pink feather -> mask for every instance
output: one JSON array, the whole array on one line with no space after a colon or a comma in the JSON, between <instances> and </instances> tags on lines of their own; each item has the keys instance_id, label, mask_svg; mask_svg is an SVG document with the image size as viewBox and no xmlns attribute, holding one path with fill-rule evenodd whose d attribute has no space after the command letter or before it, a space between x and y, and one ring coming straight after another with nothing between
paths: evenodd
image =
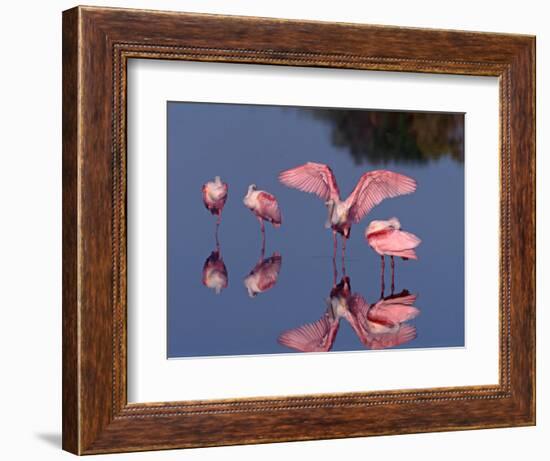
<instances>
[{"instance_id":1,"label":"pink feather","mask_svg":"<svg viewBox=\"0 0 550 461\"><path fill-rule=\"evenodd\" d=\"M359 180L355 188L346 201L351 206L350 211L350 218L353 222L357 223L377 205L385 199L413 193L416 189L416 181L412 178L401 174L386 170L376 170L365 173Z\"/></svg>"},{"instance_id":2,"label":"pink feather","mask_svg":"<svg viewBox=\"0 0 550 461\"><path fill-rule=\"evenodd\" d=\"M327 165L310 162L305 164L279 173L279 179L281 183L289 187L297 189L305 192L314 194L326 201L330 199L339 200L340 192L332 170Z\"/></svg>"},{"instance_id":3,"label":"pink feather","mask_svg":"<svg viewBox=\"0 0 550 461\"><path fill-rule=\"evenodd\" d=\"M312 323L305 324L297 328L285 331L279 336L278 341L281 345L303 352L324 352L328 351L332 348L339 324L338 320L332 319L325 314L322 318Z\"/></svg>"}]
</instances>

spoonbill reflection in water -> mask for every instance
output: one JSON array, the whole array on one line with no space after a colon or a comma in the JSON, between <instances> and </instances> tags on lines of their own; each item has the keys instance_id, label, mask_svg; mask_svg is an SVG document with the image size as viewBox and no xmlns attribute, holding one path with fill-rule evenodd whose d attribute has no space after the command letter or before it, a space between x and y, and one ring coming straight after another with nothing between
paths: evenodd
<instances>
[{"instance_id":1,"label":"spoonbill reflection in water","mask_svg":"<svg viewBox=\"0 0 550 461\"><path fill-rule=\"evenodd\" d=\"M278 342L282 345L301 352L326 352L332 350L339 328L341 318L347 320L363 345L369 349L382 349L402 345L416 338L416 328L406 322L416 317L421 311L413 305L418 297L405 290L398 294L382 298L371 306L360 293L351 293L350 277L344 276L338 284L334 285L327 300L328 308L320 319L312 323L308 323L296 328L284 331L278 338Z\"/></svg>"},{"instance_id":2,"label":"spoonbill reflection in water","mask_svg":"<svg viewBox=\"0 0 550 461\"><path fill-rule=\"evenodd\" d=\"M391 256L391 272L392 282L391 289L392 295L394 290L394 256L400 257L405 260L412 259L417 259L415 249L421 242L420 238L411 233L401 230L401 225L399 220L395 217L388 220L376 220L371 222L365 230L365 238L373 250L381 256L381 263L382 297L384 294L384 283L385 255Z\"/></svg>"},{"instance_id":3,"label":"spoonbill reflection in water","mask_svg":"<svg viewBox=\"0 0 550 461\"><path fill-rule=\"evenodd\" d=\"M413 305L416 301L417 296L411 294L404 289L401 293L382 298L371 306L359 295L353 305L352 317L354 321L350 323L363 344L370 349L383 349L398 346L411 341L417 337L416 327L406 322L416 317L421 311Z\"/></svg>"},{"instance_id":4,"label":"spoonbill reflection in water","mask_svg":"<svg viewBox=\"0 0 550 461\"><path fill-rule=\"evenodd\" d=\"M269 290L275 286L278 280L282 264L282 256L278 253L274 252L272 256L264 259L263 251L259 261L244 280L244 284L250 297L255 297L257 294L265 292Z\"/></svg>"},{"instance_id":5,"label":"spoonbill reflection in water","mask_svg":"<svg viewBox=\"0 0 550 461\"><path fill-rule=\"evenodd\" d=\"M251 184L248 189L247 193L244 198L243 202L247 208L251 210L260 222L262 237L262 248L265 248L265 228L264 221L270 222L274 227L279 228L282 222L281 215L278 203L274 195L262 190L258 190L256 184Z\"/></svg>"},{"instance_id":6,"label":"spoonbill reflection in water","mask_svg":"<svg viewBox=\"0 0 550 461\"><path fill-rule=\"evenodd\" d=\"M202 272L202 282L204 286L213 290L216 294L220 294L222 290L228 286L228 273L219 249L218 247L216 250L212 251L210 255L205 261Z\"/></svg>"},{"instance_id":7,"label":"spoonbill reflection in water","mask_svg":"<svg viewBox=\"0 0 550 461\"><path fill-rule=\"evenodd\" d=\"M222 257L218 235L219 222L217 223L215 233L215 248L206 260L203 266L202 273L202 284L208 288L212 289L216 294L220 294L223 289L227 288L228 284L228 272Z\"/></svg>"},{"instance_id":8,"label":"spoonbill reflection in water","mask_svg":"<svg viewBox=\"0 0 550 461\"><path fill-rule=\"evenodd\" d=\"M352 224L360 221L377 205L385 199L413 193L416 189L416 182L413 178L387 170L377 170L364 173L359 180L353 191L345 200L341 200L339 189L333 173L330 167L324 164L309 162L303 165L279 173L279 179L282 184L305 192L314 194L324 200L328 210L328 217L325 227L332 229L334 242L334 254L336 254L337 245L336 234L342 234L342 258L345 258L345 248L347 239L349 238Z\"/></svg>"}]
</instances>

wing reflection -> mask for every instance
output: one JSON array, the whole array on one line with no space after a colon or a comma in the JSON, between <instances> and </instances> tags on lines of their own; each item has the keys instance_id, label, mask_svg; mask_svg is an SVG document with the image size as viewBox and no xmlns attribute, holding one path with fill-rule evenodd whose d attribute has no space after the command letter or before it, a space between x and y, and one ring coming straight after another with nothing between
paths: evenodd
<instances>
[{"instance_id":1,"label":"wing reflection","mask_svg":"<svg viewBox=\"0 0 550 461\"><path fill-rule=\"evenodd\" d=\"M312 323L305 324L297 328L285 331L279 336L278 341L281 345L294 349L301 352L329 352L333 345L339 326L339 319L333 317L328 309L320 319Z\"/></svg>"},{"instance_id":2,"label":"wing reflection","mask_svg":"<svg viewBox=\"0 0 550 461\"><path fill-rule=\"evenodd\" d=\"M339 283L333 285L327 300L327 309L319 320L282 332L278 339L280 345L302 352L326 352L332 350L339 328L340 319L347 320L363 345L368 349L383 349L402 345L415 339L417 334L416 327L407 322L419 315L420 311L415 305L417 295L404 290L397 294L381 298L373 304L369 304L361 294L352 292L350 278L344 275Z\"/></svg>"}]
</instances>

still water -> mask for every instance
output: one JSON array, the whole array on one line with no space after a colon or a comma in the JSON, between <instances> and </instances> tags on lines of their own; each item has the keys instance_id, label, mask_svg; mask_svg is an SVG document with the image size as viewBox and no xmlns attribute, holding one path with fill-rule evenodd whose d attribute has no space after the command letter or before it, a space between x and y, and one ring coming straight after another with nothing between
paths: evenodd
<instances>
[{"instance_id":1,"label":"still water","mask_svg":"<svg viewBox=\"0 0 550 461\"><path fill-rule=\"evenodd\" d=\"M464 344L464 115L450 114L323 109L227 104L168 102L168 354L169 358L253 354L299 353L301 341L287 341L289 330L297 332L291 339L325 333L322 350L347 351L394 348L458 347ZM279 172L311 161L326 164L333 170L343 198L347 197L363 173L375 169L388 169L414 178L419 186L413 194L384 200L352 229L343 261L339 236L337 257L333 259L333 235L324 226L328 212L319 197L286 187L277 180ZM404 230L414 233L423 241L416 249L418 260L395 259L394 288L389 256L381 278L381 258L365 243L364 232L370 220L397 217ZM277 229L266 223L264 243L257 218L242 204L250 183L274 195L281 209L282 225ZM367 330L358 328L357 318L385 310L393 315L403 295L418 309L401 324L387 328L375 322ZM228 184L228 196L219 226L203 204L201 187L217 175ZM221 280L216 291L203 283L206 274Z\"/></svg>"}]
</instances>

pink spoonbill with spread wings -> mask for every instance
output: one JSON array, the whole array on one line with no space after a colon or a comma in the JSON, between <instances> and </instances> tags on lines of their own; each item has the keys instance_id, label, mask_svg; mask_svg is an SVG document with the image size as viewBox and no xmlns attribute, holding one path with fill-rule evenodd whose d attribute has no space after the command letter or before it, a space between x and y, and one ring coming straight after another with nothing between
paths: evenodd
<instances>
[{"instance_id":1,"label":"pink spoonbill with spread wings","mask_svg":"<svg viewBox=\"0 0 550 461\"><path fill-rule=\"evenodd\" d=\"M391 257L392 294L394 289L394 256L400 257L405 260L410 259L417 259L415 249L421 242L420 238L411 233L401 230L401 225L398 219L394 217L388 220L376 220L371 222L365 230L365 238L374 251L381 256L382 296L384 291L384 282L385 254Z\"/></svg>"},{"instance_id":2,"label":"pink spoonbill with spread wings","mask_svg":"<svg viewBox=\"0 0 550 461\"><path fill-rule=\"evenodd\" d=\"M416 182L413 178L387 170L380 170L370 171L363 174L352 192L345 200L341 200L339 189L332 171L328 165L317 163L309 162L303 165L281 172L279 176L280 182L286 186L317 195L324 200L328 210L328 217L325 228L332 228L334 239L334 254L337 246L336 233L342 234L342 253L344 257L346 241L349 237L352 224L360 221L377 205L385 199L412 193L416 190Z\"/></svg>"},{"instance_id":3,"label":"pink spoonbill with spread wings","mask_svg":"<svg viewBox=\"0 0 550 461\"><path fill-rule=\"evenodd\" d=\"M228 185L222 181L220 177L216 175L214 181L210 181L204 184L202 187L203 202L206 208L209 210L211 214L217 216L217 224L220 225L222 211L226 202L228 193Z\"/></svg>"}]
</instances>

